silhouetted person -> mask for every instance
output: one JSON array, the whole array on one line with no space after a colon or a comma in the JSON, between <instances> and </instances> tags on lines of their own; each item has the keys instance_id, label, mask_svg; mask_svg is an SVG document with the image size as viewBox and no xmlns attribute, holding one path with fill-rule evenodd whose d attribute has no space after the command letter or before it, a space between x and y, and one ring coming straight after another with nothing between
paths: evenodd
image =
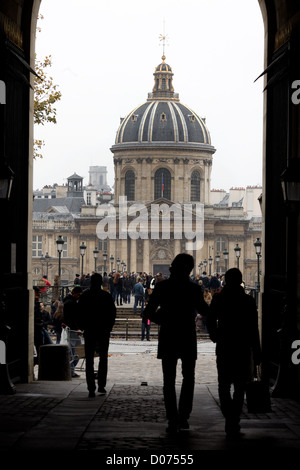
<instances>
[{"instance_id":1,"label":"silhouetted person","mask_svg":"<svg viewBox=\"0 0 300 470\"><path fill-rule=\"evenodd\" d=\"M213 297L207 319L207 327L212 341L216 343L216 355L218 378L219 395L221 410L225 418L225 431L228 436L233 437L240 436L240 417L243 407L246 385L251 376L253 363L259 366L261 359L257 310L255 301L251 296L246 294L242 286L242 274L238 268L232 268L225 273L225 285L220 293L216 293ZM230 392L233 384L233 396Z\"/></svg>"},{"instance_id":2,"label":"silhouetted person","mask_svg":"<svg viewBox=\"0 0 300 470\"><path fill-rule=\"evenodd\" d=\"M105 389L107 377L108 361L108 353L110 334L115 322L116 312L116 308L111 294L101 289L102 283L102 276L98 273L94 273L91 277L90 288L84 291L80 297L79 302L79 323L80 329L84 331L85 347L86 371L86 378L88 391L90 397L94 397L96 388L95 382L94 363L94 356L95 352L99 352L98 381L98 392L102 394L106 393Z\"/></svg>"},{"instance_id":3,"label":"silhouetted person","mask_svg":"<svg viewBox=\"0 0 300 470\"><path fill-rule=\"evenodd\" d=\"M187 254L180 254L175 257L170 267L170 278L157 283L153 292L149 297L149 301L144 311L144 317L160 325L157 357L162 359L163 381L163 389L166 413L168 423L167 432L175 432L179 429L189 429L188 419L192 410L195 378L195 368L197 356L197 343L195 323L196 312L198 312L205 316L208 310L208 306L204 301L201 287L191 281L189 275L194 267L194 260L192 256ZM183 378L178 407L175 388L177 360L181 358Z\"/></svg>"}]
</instances>

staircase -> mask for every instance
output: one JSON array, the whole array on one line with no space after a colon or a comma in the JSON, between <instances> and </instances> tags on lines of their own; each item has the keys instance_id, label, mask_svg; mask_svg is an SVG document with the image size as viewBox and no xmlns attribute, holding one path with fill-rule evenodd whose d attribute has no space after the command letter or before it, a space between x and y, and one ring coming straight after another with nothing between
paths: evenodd
<instances>
[{"instance_id":1,"label":"staircase","mask_svg":"<svg viewBox=\"0 0 300 470\"><path fill-rule=\"evenodd\" d=\"M127 305L126 304L122 306L117 306L117 312L115 324L111 333L111 338L134 339L141 339L141 328L142 320L140 316L140 306L136 314L133 311L133 304ZM153 339L157 339L159 327L153 323L150 330L150 335Z\"/></svg>"},{"instance_id":2,"label":"staircase","mask_svg":"<svg viewBox=\"0 0 300 470\"><path fill-rule=\"evenodd\" d=\"M133 303L130 304L124 304L121 306L117 306L117 312L115 324L111 333L111 338L117 339L116 338L129 340L130 339L137 340L141 340L141 328L142 320L140 316L140 306L136 314L133 311ZM159 326L152 322L150 332L150 338L158 340ZM202 332L197 334L198 340L204 340L209 338L209 334Z\"/></svg>"}]
</instances>

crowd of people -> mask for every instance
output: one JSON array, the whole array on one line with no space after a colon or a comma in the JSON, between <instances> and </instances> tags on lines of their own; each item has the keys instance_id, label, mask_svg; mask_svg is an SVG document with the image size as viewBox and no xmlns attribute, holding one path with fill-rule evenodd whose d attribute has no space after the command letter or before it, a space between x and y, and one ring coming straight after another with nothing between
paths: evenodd
<instances>
[{"instance_id":1,"label":"crowd of people","mask_svg":"<svg viewBox=\"0 0 300 470\"><path fill-rule=\"evenodd\" d=\"M98 392L104 395L108 370L108 352L110 336L116 317L116 307L130 302L134 296L133 312L138 313L139 308L142 324L142 338L149 340L151 321L159 325L158 348L157 356L162 362L164 400L168 425L167 432L189 429L189 417L192 410L195 379L195 368L197 357L197 331L204 328L212 341L216 343L216 360L221 410L225 418L225 430L227 435L237 437L240 433L240 419L247 382L250 377L254 366L260 365L261 359L257 310L254 299L245 293L241 272L236 268L229 269L224 276L201 274L193 277L194 260L192 256L183 253L176 256L170 266L170 275L166 277L159 273L154 276L146 273L126 273L114 272L102 275L95 273L81 277L76 275L72 292L63 299L52 303L51 314L46 310L40 298L40 287L35 287L35 345L38 359L39 346L52 342L48 329L52 327L56 335L56 342L60 344L60 335L63 328L68 327L72 333L70 337L71 368L72 376L77 377L75 370L76 363L76 347L82 336L84 336L86 368L86 382L90 398L95 396L97 376ZM178 405L175 390L177 363L181 359L183 376ZM99 355L98 372L94 374L94 361L95 353ZM230 393L233 385L234 393Z\"/></svg>"}]
</instances>

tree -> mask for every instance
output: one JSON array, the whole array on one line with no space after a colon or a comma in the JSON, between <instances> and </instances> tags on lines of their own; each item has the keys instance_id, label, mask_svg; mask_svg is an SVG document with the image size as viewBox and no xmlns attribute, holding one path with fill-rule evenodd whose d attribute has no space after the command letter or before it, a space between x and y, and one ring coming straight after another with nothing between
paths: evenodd
<instances>
[{"instance_id":1,"label":"tree","mask_svg":"<svg viewBox=\"0 0 300 470\"><path fill-rule=\"evenodd\" d=\"M53 105L62 98L61 92L57 89L59 85L55 85L52 77L47 75L47 69L52 66L51 55L49 55L43 60L39 60L35 56L35 70L37 75L34 80L34 124L43 125L48 122L56 124L56 109ZM44 141L42 140L35 139L34 144L34 158L42 158L42 154L39 152L44 145ZM43 19L42 14L38 18ZM37 28L39 32L42 29Z\"/></svg>"}]
</instances>

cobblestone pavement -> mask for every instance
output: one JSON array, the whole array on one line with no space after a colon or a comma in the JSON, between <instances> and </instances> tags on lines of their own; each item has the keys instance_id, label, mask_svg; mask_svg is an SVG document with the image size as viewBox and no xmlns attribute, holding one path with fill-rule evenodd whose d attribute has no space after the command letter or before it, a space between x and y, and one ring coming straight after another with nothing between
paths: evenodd
<instances>
[{"instance_id":1,"label":"cobblestone pavement","mask_svg":"<svg viewBox=\"0 0 300 470\"><path fill-rule=\"evenodd\" d=\"M114 340L110 342L107 393L104 397L99 395L92 399L88 398L85 380L84 361L81 361L77 370L81 377L68 381L53 382L36 380L31 384L16 384L16 395L0 396L0 450L14 451L29 450L101 451L107 460L126 452L130 455L139 455L143 452L154 454L190 454L196 458L201 450L254 450L267 451L271 449L300 449L300 403L286 399L272 399L272 413L257 415L248 414L245 406L241 422L246 436L238 442L227 442L224 433L224 420L219 407L218 399L214 344L208 340L199 341L194 402L189 431L175 436L168 436L165 430L166 424L162 390L162 380L161 361L156 358L157 341L130 341ZM181 382L180 362L178 366L177 385L178 392Z\"/></svg>"}]
</instances>

